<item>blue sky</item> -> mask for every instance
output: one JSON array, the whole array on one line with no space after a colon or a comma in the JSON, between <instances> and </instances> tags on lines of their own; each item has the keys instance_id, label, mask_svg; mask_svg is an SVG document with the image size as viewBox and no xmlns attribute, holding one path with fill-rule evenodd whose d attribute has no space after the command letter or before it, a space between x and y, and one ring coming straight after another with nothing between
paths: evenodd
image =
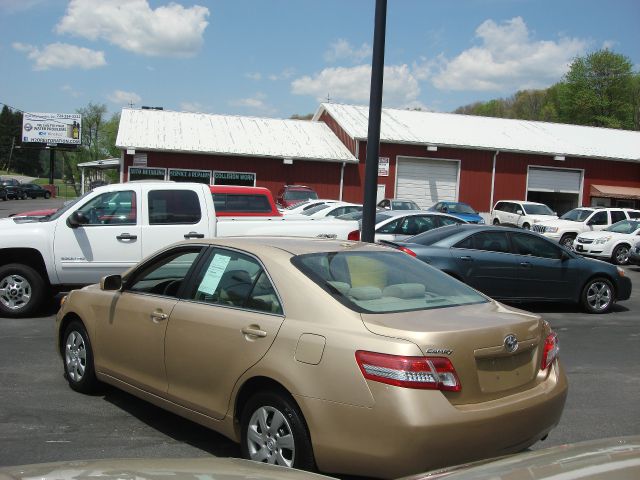
<instances>
[{"instance_id":1,"label":"blue sky","mask_svg":"<svg viewBox=\"0 0 640 480\"><path fill-rule=\"evenodd\" d=\"M95 0L0 0L0 101L26 111L71 113L90 102L106 104L111 113L129 104L159 106L172 110L287 118L293 114L313 113L323 100L364 105L368 103L375 0ZM640 0L458 0L388 0L385 69L384 106L449 111L475 101L509 96L523 88L545 88L561 79L573 58L606 47L631 59L636 71L640 70Z\"/></svg>"}]
</instances>

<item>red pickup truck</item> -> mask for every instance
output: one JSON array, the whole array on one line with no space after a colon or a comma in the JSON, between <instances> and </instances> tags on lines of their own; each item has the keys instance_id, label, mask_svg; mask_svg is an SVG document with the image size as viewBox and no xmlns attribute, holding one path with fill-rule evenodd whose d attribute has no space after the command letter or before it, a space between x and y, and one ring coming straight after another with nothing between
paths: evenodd
<instances>
[{"instance_id":1,"label":"red pickup truck","mask_svg":"<svg viewBox=\"0 0 640 480\"><path fill-rule=\"evenodd\" d=\"M242 216L253 216L276 217L282 216L276 206L271 193L267 188L261 187L235 186L231 185L211 185L210 189L212 193L216 214L218 217L231 216L237 217Z\"/></svg>"}]
</instances>

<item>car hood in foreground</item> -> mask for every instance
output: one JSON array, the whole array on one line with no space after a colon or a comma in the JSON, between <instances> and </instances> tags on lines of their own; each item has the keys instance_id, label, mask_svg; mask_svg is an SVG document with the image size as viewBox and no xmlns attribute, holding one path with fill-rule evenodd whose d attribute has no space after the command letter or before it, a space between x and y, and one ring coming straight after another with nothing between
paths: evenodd
<instances>
[{"instance_id":1,"label":"car hood in foreground","mask_svg":"<svg viewBox=\"0 0 640 480\"><path fill-rule=\"evenodd\" d=\"M246 479L263 480L328 480L330 477L292 469L239 459L207 457L205 458L179 459L130 459L75 461L12 467L4 467L0 469L0 480L116 480L201 480L205 479L226 480L242 480Z\"/></svg>"},{"instance_id":2,"label":"car hood in foreground","mask_svg":"<svg viewBox=\"0 0 640 480\"><path fill-rule=\"evenodd\" d=\"M401 480L434 480L438 479L455 480L573 480L581 479L600 480L632 480L640 478L640 436L631 436L583 442L553 447L535 451L527 452L492 460L484 460L464 465L407 477Z\"/></svg>"},{"instance_id":3,"label":"car hood in foreground","mask_svg":"<svg viewBox=\"0 0 640 480\"><path fill-rule=\"evenodd\" d=\"M361 314L365 325L371 332L379 335L407 340L417 345L425 356L444 356L451 359L463 386L462 390L449 398L454 405L487 401L532 388L539 381L538 374L544 341L550 331L548 325L537 315L503 305L498 302L490 301L485 303L381 315L377 314ZM519 347L514 351L507 351L506 344L509 335L516 335Z\"/></svg>"}]
</instances>

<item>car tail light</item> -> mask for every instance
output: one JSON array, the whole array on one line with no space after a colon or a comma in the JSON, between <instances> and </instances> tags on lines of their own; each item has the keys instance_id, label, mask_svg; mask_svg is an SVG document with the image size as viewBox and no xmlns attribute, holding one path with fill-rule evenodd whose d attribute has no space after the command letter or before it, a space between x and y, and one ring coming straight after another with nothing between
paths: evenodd
<instances>
[{"instance_id":1,"label":"car tail light","mask_svg":"<svg viewBox=\"0 0 640 480\"><path fill-rule=\"evenodd\" d=\"M417 254L413 251L410 249L405 247L399 246L398 249L399 250L411 256L416 257L417 257Z\"/></svg>"},{"instance_id":2,"label":"car tail light","mask_svg":"<svg viewBox=\"0 0 640 480\"><path fill-rule=\"evenodd\" d=\"M549 367L558 356L559 350L559 344L556 332L550 333L545 340L541 364L541 369L544 370Z\"/></svg>"},{"instance_id":3,"label":"car tail light","mask_svg":"<svg viewBox=\"0 0 640 480\"><path fill-rule=\"evenodd\" d=\"M356 360L364 377L370 380L401 387L417 389L428 389L448 391L461 391L461 386L454 367L448 358L440 357L428 357L400 356L364 351L356 351Z\"/></svg>"},{"instance_id":4,"label":"car tail light","mask_svg":"<svg viewBox=\"0 0 640 480\"><path fill-rule=\"evenodd\" d=\"M360 232L359 230L355 230L351 232L348 235L347 239L350 240L355 241L359 241L360 239Z\"/></svg>"}]
</instances>

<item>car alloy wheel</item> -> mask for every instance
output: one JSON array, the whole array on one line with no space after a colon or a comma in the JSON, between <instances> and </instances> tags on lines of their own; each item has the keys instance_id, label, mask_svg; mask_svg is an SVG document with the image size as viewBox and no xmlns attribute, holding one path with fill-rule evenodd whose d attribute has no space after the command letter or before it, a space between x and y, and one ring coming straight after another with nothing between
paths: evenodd
<instances>
[{"instance_id":1,"label":"car alloy wheel","mask_svg":"<svg viewBox=\"0 0 640 480\"><path fill-rule=\"evenodd\" d=\"M582 296L583 307L590 313L606 313L611 307L614 300L614 291L611 282L603 278L595 278L597 279L590 280L584 288Z\"/></svg>"},{"instance_id":2,"label":"car alloy wheel","mask_svg":"<svg viewBox=\"0 0 640 480\"><path fill-rule=\"evenodd\" d=\"M629 263L630 251L630 247L626 245L619 245L614 251L612 256L615 264L621 265L625 265Z\"/></svg>"},{"instance_id":3,"label":"car alloy wheel","mask_svg":"<svg viewBox=\"0 0 640 480\"><path fill-rule=\"evenodd\" d=\"M95 374L92 349L88 334L82 322L78 320L73 320L66 328L63 335L63 342L61 346L64 365L65 376L69 384L72 389L82 393L91 393L95 390L98 383Z\"/></svg>"},{"instance_id":4,"label":"car alloy wheel","mask_svg":"<svg viewBox=\"0 0 640 480\"><path fill-rule=\"evenodd\" d=\"M286 392L272 391L259 393L250 398L242 411L241 424L241 447L243 457L250 460L287 467L308 470L313 470L315 466L311 444L306 424L301 412L293 400Z\"/></svg>"},{"instance_id":5,"label":"car alloy wheel","mask_svg":"<svg viewBox=\"0 0 640 480\"><path fill-rule=\"evenodd\" d=\"M29 302L32 296L32 287L28 280L22 275L16 273L14 274L9 274L0 280L0 303L7 309L11 311L18 311L24 308Z\"/></svg>"},{"instance_id":6,"label":"car alloy wheel","mask_svg":"<svg viewBox=\"0 0 640 480\"><path fill-rule=\"evenodd\" d=\"M38 309L47 293L46 291L48 287L43 278L38 272L28 265L14 263L5 265L0 268L0 316L13 317L26 316Z\"/></svg>"},{"instance_id":7,"label":"car alloy wheel","mask_svg":"<svg viewBox=\"0 0 640 480\"><path fill-rule=\"evenodd\" d=\"M575 237L571 235L563 235L559 243L566 248L570 250L573 250L573 245L574 239Z\"/></svg>"}]
</instances>

